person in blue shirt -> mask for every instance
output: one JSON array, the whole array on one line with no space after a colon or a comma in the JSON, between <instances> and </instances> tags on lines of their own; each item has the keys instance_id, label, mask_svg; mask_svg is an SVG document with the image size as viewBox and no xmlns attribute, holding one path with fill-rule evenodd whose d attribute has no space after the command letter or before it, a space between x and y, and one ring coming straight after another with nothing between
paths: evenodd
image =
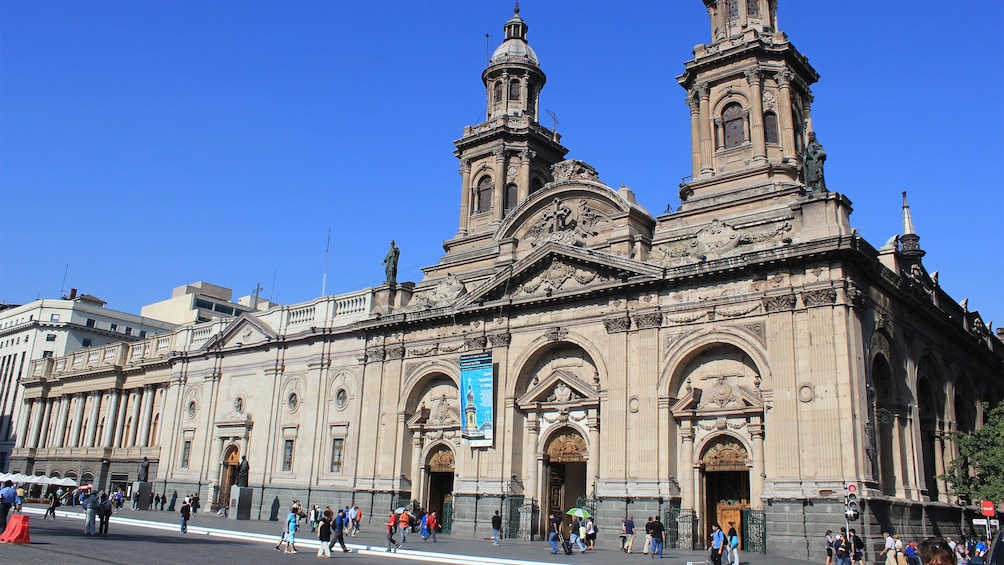
<instances>
[{"instance_id":1,"label":"person in blue shirt","mask_svg":"<svg viewBox=\"0 0 1004 565\"><path fill-rule=\"evenodd\" d=\"M711 547L711 558L714 565L722 565L722 558L726 547L725 540L725 535L718 523L714 523L712 526Z\"/></svg>"},{"instance_id":2,"label":"person in blue shirt","mask_svg":"<svg viewBox=\"0 0 1004 565\"><path fill-rule=\"evenodd\" d=\"M13 486L12 481L8 480L4 483L4 488L0 489L0 532L3 532L6 528L8 518L11 508L21 503L16 491Z\"/></svg>"}]
</instances>

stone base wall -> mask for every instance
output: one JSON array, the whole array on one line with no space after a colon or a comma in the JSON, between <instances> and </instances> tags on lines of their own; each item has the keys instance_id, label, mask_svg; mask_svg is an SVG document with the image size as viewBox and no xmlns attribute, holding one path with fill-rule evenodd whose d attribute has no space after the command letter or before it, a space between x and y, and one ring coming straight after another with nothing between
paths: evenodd
<instances>
[{"instance_id":1,"label":"stone base wall","mask_svg":"<svg viewBox=\"0 0 1004 565\"><path fill-rule=\"evenodd\" d=\"M490 496L482 496L466 494L456 494L453 499L453 521L451 535L459 538L472 539L480 539L492 537L491 518L496 510L502 511L502 497L498 495Z\"/></svg>"}]
</instances>

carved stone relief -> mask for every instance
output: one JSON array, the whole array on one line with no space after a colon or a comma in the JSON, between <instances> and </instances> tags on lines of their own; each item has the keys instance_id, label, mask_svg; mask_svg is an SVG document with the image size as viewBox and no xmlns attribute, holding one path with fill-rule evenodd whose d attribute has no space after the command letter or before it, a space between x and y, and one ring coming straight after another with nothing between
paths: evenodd
<instances>
[{"instance_id":1,"label":"carved stone relief","mask_svg":"<svg viewBox=\"0 0 1004 565\"><path fill-rule=\"evenodd\" d=\"M560 198L555 198L540 214L539 218L529 229L526 237L533 247L551 241L570 245L583 246L588 238L598 234L596 226L610 221L607 217L592 207L586 199L580 199L574 204L566 202Z\"/></svg>"},{"instance_id":2,"label":"carved stone relief","mask_svg":"<svg viewBox=\"0 0 1004 565\"><path fill-rule=\"evenodd\" d=\"M552 439L547 448L546 453L552 462L563 463L586 462L587 445L584 439L580 434L570 431L559 435Z\"/></svg>"},{"instance_id":3,"label":"carved stone relief","mask_svg":"<svg viewBox=\"0 0 1004 565\"><path fill-rule=\"evenodd\" d=\"M548 267L531 279L523 283L514 291L512 295L546 293L563 289L567 290L587 285L595 281L606 282L612 280L610 276L601 274L594 271L578 268L562 261L555 256Z\"/></svg>"}]
</instances>

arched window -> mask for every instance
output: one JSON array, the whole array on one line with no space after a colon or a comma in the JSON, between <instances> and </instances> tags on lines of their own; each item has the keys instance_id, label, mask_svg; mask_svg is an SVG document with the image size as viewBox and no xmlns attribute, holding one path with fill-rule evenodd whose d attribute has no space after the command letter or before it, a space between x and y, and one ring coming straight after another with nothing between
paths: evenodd
<instances>
[{"instance_id":1,"label":"arched window","mask_svg":"<svg viewBox=\"0 0 1004 565\"><path fill-rule=\"evenodd\" d=\"M727 9L728 17L730 20L739 19L739 5L738 0L727 0Z\"/></svg>"},{"instance_id":2,"label":"arched window","mask_svg":"<svg viewBox=\"0 0 1004 565\"><path fill-rule=\"evenodd\" d=\"M768 112L764 114L764 134L765 142L769 144L780 144L779 138L778 121L777 115L773 112Z\"/></svg>"},{"instance_id":3,"label":"arched window","mask_svg":"<svg viewBox=\"0 0 1004 565\"><path fill-rule=\"evenodd\" d=\"M503 210L507 213L515 207L517 203L518 193L517 185L513 183L506 184L506 188L504 196L505 201L504 202Z\"/></svg>"},{"instance_id":4,"label":"arched window","mask_svg":"<svg viewBox=\"0 0 1004 565\"><path fill-rule=\"evenodd\" d=\"M518 79L512 79L509 84L509 99L516 101L520 100L520 83Z\"/></svg>"},{"instance_id":5,"label":"arched window","mask_svg":"<svg viewBox=\"0 0 1004 565\"><path fill-rule=\"evenodd\" d=\"M759 0L747 0L747 17L760 17Z\"/></svg>"},{"instance_id":6,"label":"arched window","mask_svg":"<svg viewBox=\"0 0 1004 565\"><path fill-rule=\"evenodd\" d=\"M501 104L502 100L503 90L503 86L501 81L497 81L494 83L493 96L493 104L497 105Z\"/></svg>"},{"instance_id":7,"label":"arched window","mask_svg":"<svg viewBox=\"0 0 1004 565\"><path fill-rule=\"evenodd\" d=\"M744 116L740 103L730 103L725 108L723 112L724 140L724 146L726 149L738 147L745 141Z\"/></svg>"},{"instance_id":8,"label":"arched window","mask_svg":"<svg viewBox=\"0 0 1004 565\"><path fill-rule=\"evenodd\" d=\"M479 180L477 188L477 212L482 213L491 210L492 202L492 195L493 183L491 177L485 176Z\"/></svg>"}]
</instances>

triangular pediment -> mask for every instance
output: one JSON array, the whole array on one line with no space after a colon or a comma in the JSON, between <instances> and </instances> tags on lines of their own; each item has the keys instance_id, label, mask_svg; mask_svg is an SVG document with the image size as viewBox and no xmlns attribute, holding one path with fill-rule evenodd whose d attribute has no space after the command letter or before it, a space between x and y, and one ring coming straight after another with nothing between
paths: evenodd
<instances>
[{"instance_id":1,"label":"triangular pediment","mask_svg":"<svg viewBox=\"0 0 1004 565\"><path fill-rule=\"evenodd\" d=\"M423 403L405 423L410 429L456 429L460 427L460 417L458 409L451 403L449 398L444 397L434 399L433 406L429 407Z\"/></svg>"},{"instance_id":2,"label":"triangular pediment","mask_svg":"<svg viewBox=\"0 0 1004 565\"><path fill-rule=\"evenodd\" d=\"M209 340L203 346L202 350L227 349L241 348L258 345L262 343L275 341L277 334L270 326L257 318L243 313L229 325L226 329Z\"/></svg>"},{"instance_id":3,"label":"triangular pediment","mask_svg":"<svg viewBox=\"0 0 1004 565\"><path fill-rule=\"evenodd\" d=\"M521 397L517 401L517 406L523 410L534 410L549 407L576 408L596 405L599 400L595 389L583 380L568 372L561 370L555 370L546 378L534 385Z\"/></svg>"},{"instance_id":4,"label":"triangular pediment","mask_svg":"<svg viewBox=\"0 0 1004 565\"><path fill-rule=\"evenodd\" d=\"M466 296L457 306L506 298L523 299L586 292L619 285L628 280L643 277L657 278L661 276L661 269L617 255L570 246L552 242L538 248L512 265L511 269L504 269Z\"/></svg>"},{"instance_id":5,"label":"triangular pediment","mask_svg":"<svg viewBox=\"0 0 1004 565\"><path fill-rule=\"evenodd\" d=\"M677 418L701 416L709 414L739 414L762 413L765 407L759 392L740 384L734 384L727 378L723 377L707 383L705 388L688 386L685 394L670 405L671 413Z\"/></svg>"}]
</instances>

